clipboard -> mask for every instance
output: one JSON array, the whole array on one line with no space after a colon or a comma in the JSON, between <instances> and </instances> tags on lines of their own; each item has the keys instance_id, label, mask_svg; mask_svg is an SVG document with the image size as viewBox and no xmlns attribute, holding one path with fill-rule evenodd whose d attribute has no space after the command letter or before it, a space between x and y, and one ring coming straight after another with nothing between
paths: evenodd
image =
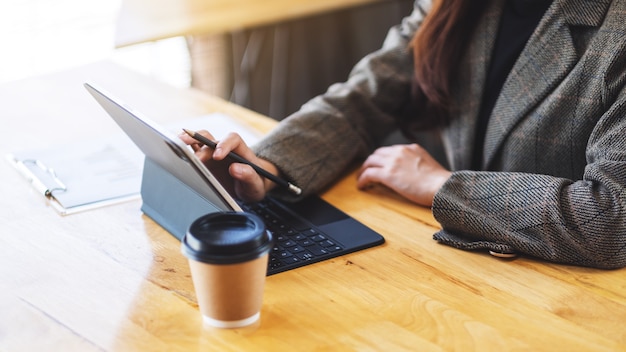
<instances>
[{"instance_id":1,"label":"clipboard","mask_svg":"<svg viewBox=\"0 0 626 352\"><path fill-rule=\"evenodd\" d=\"M66 215L95 208L139 198L143 161L143 156L130 140L122 135L107 139L54 146L50 148L23 151L9 154L5 157L31 184L37 192L43 195L51 206L62 215Z\"/></svg>"},{"instance_id":2,"label":"clipboard","mask_svg":"<svg viewBox=\"0 0 626 352\"><path fill-rule=\"evenodd\" d=\"M37 149L16 152L6 155L6 159L28 180L36 191L44 196L49 204L61 215L67 215L140 198L144 161L144 155L128 136L120 133L109 137ZM220 113L214 113L203 116L175 122L166 128L178 134L183 127L197 130L209 129L216 138L220 138L233 131L238 132L248 143L254 143L260 138L259 134L240 123L230 116Z\"/></svg>"}]
</instances>

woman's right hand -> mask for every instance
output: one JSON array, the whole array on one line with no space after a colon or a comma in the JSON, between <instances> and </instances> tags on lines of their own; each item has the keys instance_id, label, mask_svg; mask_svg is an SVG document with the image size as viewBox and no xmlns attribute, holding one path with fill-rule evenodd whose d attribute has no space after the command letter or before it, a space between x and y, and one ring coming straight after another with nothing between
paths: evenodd
<instances>
[{"instance_id":1,"label":"woman's right hand","mask_svg":"<svg viewBox=\"0 0 626 352\"><path fill-rule=\"evenodd\" d=\"M275 165L268 161L257 157L238 134L234 133L230 133L222 140L218 141L215 150L204 145L185 133L183 133L179 136L184 143L191 146L198 158L206 164L211 160L219 161L225 159L229 152L233 152L248 160L275 175L280 174ZM258 201L264 198L266 194L274 185L271 181L266 179L258 174L252 167L246 164L233 162L228 169L228 173L234 180L234 191L239 198L245 201ZM216 140L207 130L201 130L196 132L212 140Z\"/></svg>"}]
</instances>

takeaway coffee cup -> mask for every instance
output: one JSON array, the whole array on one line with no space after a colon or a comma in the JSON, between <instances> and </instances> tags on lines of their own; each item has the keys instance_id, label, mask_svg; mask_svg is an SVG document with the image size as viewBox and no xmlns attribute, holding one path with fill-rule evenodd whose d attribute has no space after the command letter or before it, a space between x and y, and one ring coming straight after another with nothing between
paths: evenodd
<instances>
[{"instance_id":1,"label":"takeaway coffee cup","mask_svg":"<svg viewBox=\"0 0 626 352\"><path fill-rule=\"evenodd\" d=\"M273 245L273 238L261 219L254 214L242 212L221 212L203 215L192 223L182 241L182 252L188 259L199 307L206 325L223 328L235 328L250 325L259 320L268 262L268 254Z\"/></svg>"}]
</instances>

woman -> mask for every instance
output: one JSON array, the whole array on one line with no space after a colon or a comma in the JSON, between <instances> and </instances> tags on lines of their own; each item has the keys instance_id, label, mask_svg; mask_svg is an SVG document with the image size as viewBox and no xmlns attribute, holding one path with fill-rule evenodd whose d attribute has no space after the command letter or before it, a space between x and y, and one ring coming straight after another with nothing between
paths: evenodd
<instances>
[{"instance_id":1,"label":"woman","mask_svg":"<svg viewBox=\"0 0 626 352\"><path fill-rule=\"evenodd\" d=\"M555 262L602 268L626 267L626 34L624 24L626 0L442 0L433 2L417 0L412 14L389 32L382 49L360 60L345 83L334 85L285 120L252 151L234 134L220 141L215 152L194 146L201 159L221 159L232 149L274 173L290 179L308 194L322 190L356 160L363 160L357 183L363 189L374 183L383 184L415 203L430 207L443 228L433 238L461 249L485 249L497 254L521 253ZM445 169L418 144L379 147L382 139L398 125L407 134L423 128L441 134L450 170ZM233 164L229 170L243 199L260 199L274 186L243 164ZM184 141L193 145L194 141L183 135Z\"/></svg>"}]
</instances>

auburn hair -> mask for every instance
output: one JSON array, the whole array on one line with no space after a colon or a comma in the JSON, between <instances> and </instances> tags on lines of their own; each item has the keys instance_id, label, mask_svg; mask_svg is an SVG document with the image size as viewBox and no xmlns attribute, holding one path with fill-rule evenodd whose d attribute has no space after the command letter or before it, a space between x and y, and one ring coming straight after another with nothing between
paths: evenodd
<instances>
[{"instance_id":1,"label":"auburn hair","mask_svg":"<svg viewBox=\"0 0 626 352\"><path fill-rule=\"evenodd\" d=\"M432 7L410 43L414 57L413 102L413 108L420 118L413 116L409 124L414 128L426 128L439 126L447 124L451 117L451 89L453 81L457 75L459 67L459 60L464 53L473 31L485 7L487 0L434 0Z\"/></svg>"}]
</instances>

